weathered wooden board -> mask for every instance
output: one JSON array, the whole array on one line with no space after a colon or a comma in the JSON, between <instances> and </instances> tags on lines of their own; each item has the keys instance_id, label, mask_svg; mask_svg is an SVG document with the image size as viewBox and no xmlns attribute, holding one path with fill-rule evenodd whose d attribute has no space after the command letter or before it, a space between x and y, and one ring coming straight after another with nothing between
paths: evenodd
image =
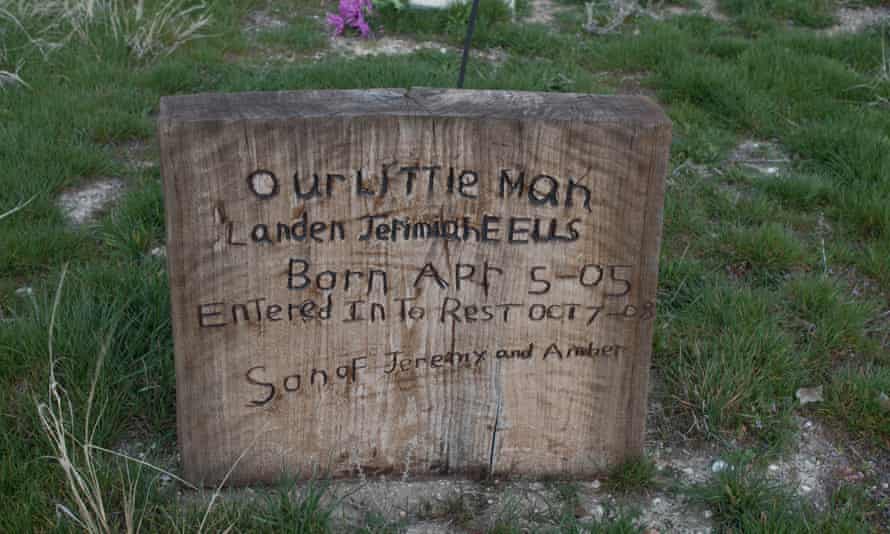
<instances>
[{"instance_id":1,"label":"weathered wooden board","mask_svg":"<svg viewBox=\"0 0 890 534\"><path fill-rule=\"evenodd\" d=\"M645 98L582 95L416 89L194 95L163 98L159 123L166 202L169 268L176 353L178 430L185 477L198 483L215 484L243 454L230 480L236 484L323 473L335 475L394 473L416 476L453 472L529 476L586 476L642 450L670 121Z\"/></svg>"}]
</instances>

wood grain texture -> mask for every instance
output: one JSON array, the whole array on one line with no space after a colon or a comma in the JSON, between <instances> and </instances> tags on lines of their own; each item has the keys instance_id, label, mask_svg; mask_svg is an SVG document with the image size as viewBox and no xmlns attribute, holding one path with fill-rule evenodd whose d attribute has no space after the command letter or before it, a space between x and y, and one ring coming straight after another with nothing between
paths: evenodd
<instances>
[{"instance_id":1,"label":"wood grain texture","mask_svg":"<svg viewBox=\"0 0 890 534\"><path fill-rule=\"evenodd\" d=\"M178 430L185 477L199 484L216 484L244 452L230 483L273 482L282 476L400 474L420 476L450 473L583 477L642 450L670 123L659 108L644 98L486 91L378 90L193 95L162 98L159 122L166 206L169 268L176 357Z\"/></svg>"}]
</instances>

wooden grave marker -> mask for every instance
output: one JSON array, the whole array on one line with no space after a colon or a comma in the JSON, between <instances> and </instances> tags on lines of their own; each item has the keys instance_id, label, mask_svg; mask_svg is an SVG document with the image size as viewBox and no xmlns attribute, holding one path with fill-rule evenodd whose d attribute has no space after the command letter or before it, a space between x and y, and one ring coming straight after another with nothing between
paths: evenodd
<instances>
[{"instance_id":1,"label":"wooden grave marker","mask_svg":"<svg viewBox=\"0 0 890 534\"><path fill-rule=\"evenodd\" d=\"M486 91L416 89L219 94L162 98L159 123L166 206L169 269L176 359L178 432L185 478L205 485L217 484L243 453L230 483L274 482L282 476L464 473L530 476L589 476L622 459L642 452L670 124L663 112L646 98Z\"/></svg>"}]
</instances>

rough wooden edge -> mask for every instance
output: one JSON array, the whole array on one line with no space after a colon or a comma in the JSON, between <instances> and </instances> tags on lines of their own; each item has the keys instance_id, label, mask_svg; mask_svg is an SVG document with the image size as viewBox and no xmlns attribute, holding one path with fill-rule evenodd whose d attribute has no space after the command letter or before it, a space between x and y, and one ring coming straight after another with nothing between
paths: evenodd
<instances>
[{"instance_id":1,"label":"rough wooden edge","mask_svg":"<svg viewBox=\"0 0 890 534\"><path fill-rule=\"evenodd\" d=\"M183 122L233 120L258 120L299 117L306 118L379 116L383 115L501 119L520 119L632 124L647 128L671 123L659 106L644 96L617 96L571 93L551 93L510 91L415 88L409 89L330 90L229 93L207 93L192 95L161 97L160 121Z\"/></svg>"}]
</instances>

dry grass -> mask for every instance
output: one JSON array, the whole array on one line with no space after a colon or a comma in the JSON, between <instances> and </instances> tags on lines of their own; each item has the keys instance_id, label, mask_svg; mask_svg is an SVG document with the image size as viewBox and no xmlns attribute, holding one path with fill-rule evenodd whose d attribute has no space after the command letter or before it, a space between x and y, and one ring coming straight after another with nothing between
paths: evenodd
<instances>
[{"instance_id":1,"label":"dry grass","mask_svg":"<svg viewBox=\"0 0 890 534\"><path fill-rule=\"evenodd\" d=\"M130 462L149 467L191 486L185 481L169 472L143 461L94 445L94 439L102 414L104 406L94 414L97 387L107 352L109 334L98 355L85 410L82 429L76 429L76 410L67 392L57 379L56 370L57 360L53 344L58 308L68 268L63 268L56 291L51 311L48 336L49 374L47 398L43 401L36 401L39 420L53 451L52 457L62 469L70 505L56 503L58 515L66 517L89 534L109 534L119 531L106 504L105 493L99 474L100 470L95 451L105 451L125 459L123 476L126 489L122 496L123 509L120 513L124 523L123 528L128 533L139 532L142 521L137 512L137 498L141 469L133 476L130 470Z\"/></svg>"},{"instance_id":2,"label":"dry grass","mask_svg":"<svg viewBox=\"0 0 890 534\"><path fill-rule=\"evenodd\" d=\"M28 205L37 198L36 194L27 200L12 208L4 212L0 213L0 220L2 220L25 208ZM0 71L0 86L2 86L2 71Z\"/></svg>"},{"instance_id":3,"label":"dry grass","mask_svg":"<svg viewBox=\"0 0 890 534\"><path fill-rule=\"evenodd\" d=\"M0 70L0 89L17 85L28 87L28 84L19 76L20 64L15 71Z\"/></svg>"},{"instance_id":4,"label":"dry grass","mask_svg":"<svg viewBox=\"0 0 890 534\"><path fill-rule=\"evenodd\" d=\"M142 466L163 474L194 490L199 490L194 485L170 472L145 461L95 444L94 439L103 411L104 406L94 413L97 388L112 334L108 333L98 355L85 409L82 428L75 428L77 419L75 407L56 375L57 359L53 343L58 311L67 271L67 266L62 271L53 302L48 330L49 377L47 398L43 401L36 401L39 420L53 451L52 459L62 468L69 504L56 503L57 514L65 517L90 534L110 534L121 530L112 518L119 517L123 520L122 529L129 534L139 532L141 528L146 507L137 504ZM99 476L100 468L96 455L97 451L125 460L119 477L123 480L122 510L112 513L106 504L107 489ZM246 448L231 466L212 494L196 531L202 533L223 488L241 461L266 431L257 434L250 446ZM27 205L32 199L1 215L0 219ZM134 477L130 467L133 463L139 467ZM230 525L224 532L232 530Z\"/></svg>"},{"instance_id":5,"label":"dry grass","mask_svg":"<svg viewBox=\"0 0 890 534\"><path fill-rule=\"evenodd\" d=\"M211 22L208 6L203 2L194 3L183 0L170 0L160 3L146 5L144 0L131 1L123 0L0 0L0 20L5 20L18 30L25 32L28 41L44 54L73 41L96 45L95 34L104 30L112 37L113 41L126 46L131 55L139 59L167 55L189 42L204 36L204 32Z\"/></svg>"},{"instance_id":6,"label":"dry grass","mask_svg":"<svg viewBox=\"0 0 890 534\"><path fill-rule=\"evenodd\" d=\"M95 425L91 425L92 406L95 399L95 389L106 351L107 343L99 354L93 381L88 398L82 438L75 437L73 433L75 414L74 408L67 393L57 380L55 372L56 363L53 342L57 313L67 270L63 269L56 292L50 317L48 341L49 363L49 378L47 401L37 403L38 413L42 427L51 444L54 454L53 459L57 461L64 474L67 492L74 505L74 511L62 504L58 504L56 509L89 533L109 533L113 531L105 504L92 447ZM134 500L125 497L127 511L124 517L131 518L134 514ZM101 418L101 409L97 419ZM127 532L133 531L128 527Z\"/></svg>"}]
</instances>

